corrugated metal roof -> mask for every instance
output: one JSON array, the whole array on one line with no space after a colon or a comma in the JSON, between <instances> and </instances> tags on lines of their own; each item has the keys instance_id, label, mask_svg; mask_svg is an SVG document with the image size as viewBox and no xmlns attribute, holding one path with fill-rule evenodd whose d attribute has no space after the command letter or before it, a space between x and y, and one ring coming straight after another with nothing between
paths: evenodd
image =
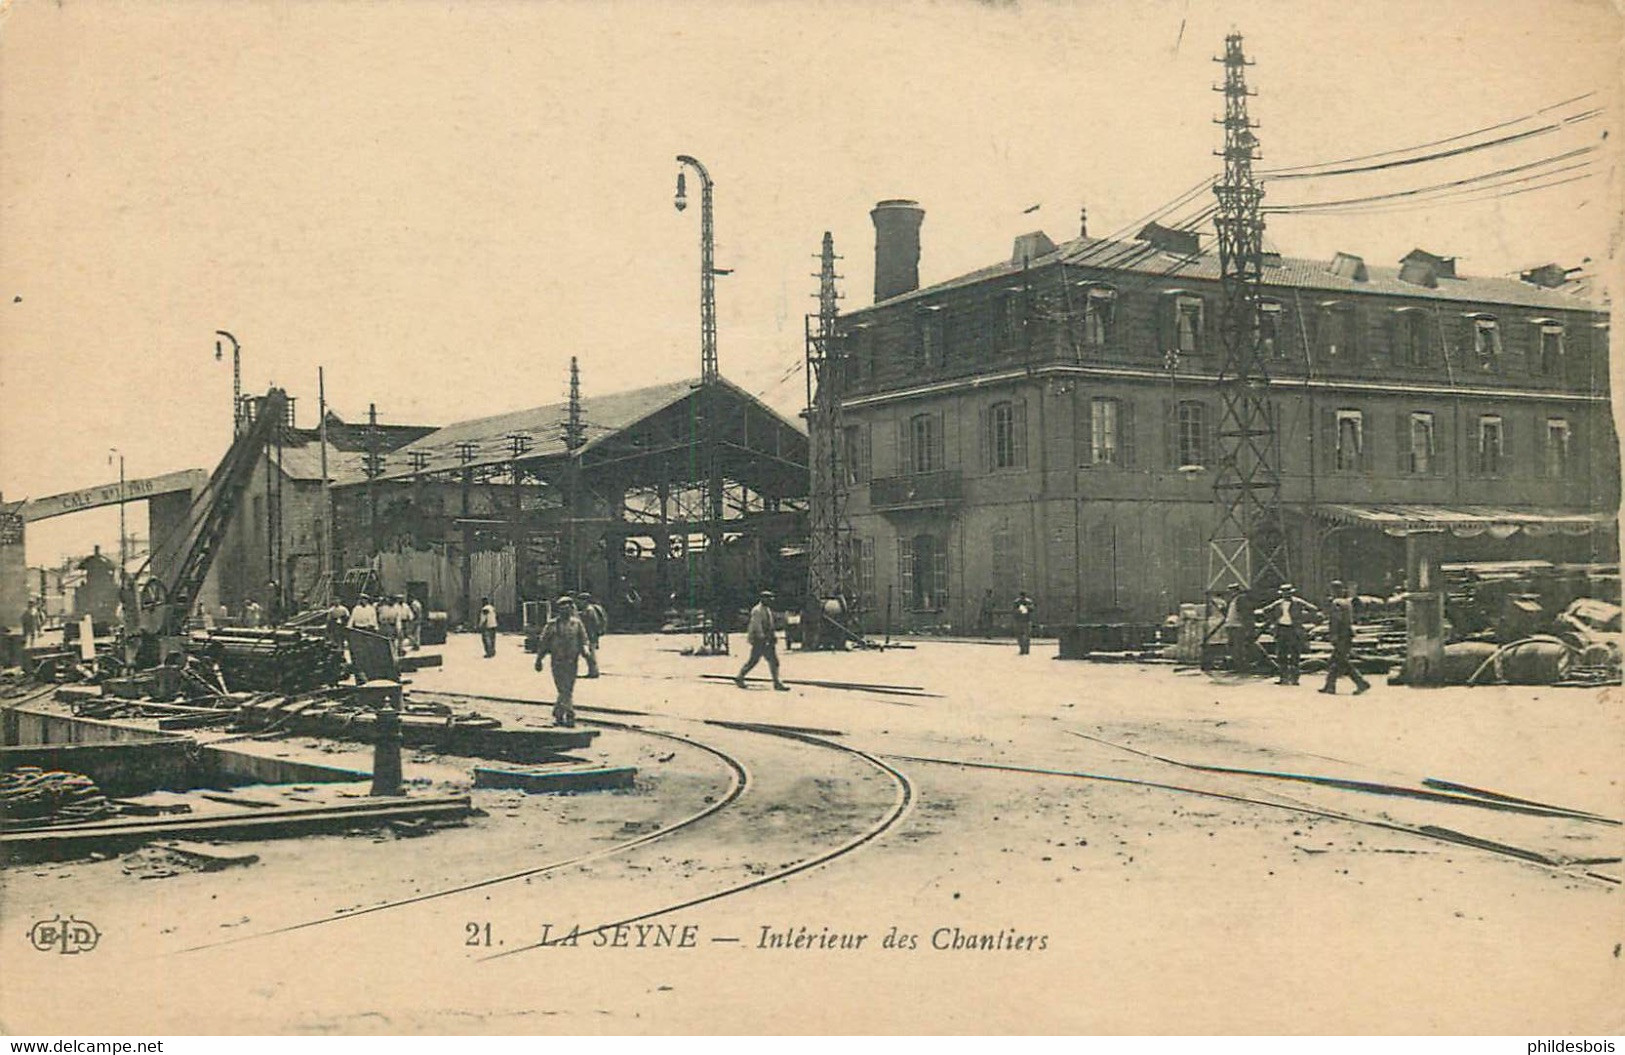
<instances>
[{"instance_id":1,"label":"corrugated metal roof","mask_svg":"<svg viewBox=\"0 0 1625 1055\"><path fill-rule=\"evenodd\" d=\"M531 447L522 457L527 460L562 455L565 451L563 432L568 413L567 401L449 424L386 455L382 480L412 476L411 453L422 452L429 457L423 471L429 473L504 463L511 459L509 435L517 433L531 437ZM626 391L582 398L582 406L587 450L690 395L701 383L696 377ZM723 378L720 383L739 397L750 402L803 435L804 427L773 410L733 383ZM348 484L366 481L361 454L357 453L342 473L334 473L335 483ZM468 442L476 446L475 458L466 463L459 457L458 446Z\"/></svg>"},{"instance_id":2,"label":"corrugated metal roof","mask_svg":"<svg viewBox=\"0 0 1625 1055\"><path fill-rule=\"evenodd\" d=\"M299 446L284 446L280 453L280 465L287 478L296 480L319 481L321 477L321 449L319 443ZM327 453L328 477L330 481L347 480L353 478L364 479L364 453L338 450L330 444ZM278 452L272 448L269 457L272 464L278 464Z\"/></svg>"},{"instance_id":3,"label":"corrugated metal roof","mask_svg":"<svg viewBox=\"0 0 1625 1055\"><path fill-rule=\"evenodd\" d=\"M1360 281L1332 273L1330 262L1282 256L1277 264L1266 264L1262 283L1267 287L1383 295L1560 310L1606 311L1606 307L1581 295L1591 291L1589 284L1575 283L1561 289L1542 288L1515 277L1466 276L1440 279L1436 289L1399 281L1399 268L1368 264L1369 279ZM1152 250L1146 243L1087 238L1080 238L1062 244L1054 252L1031 260L1032 270L1055 265L1153 275L1175 281L1180 278L1221 280L1220 260L1214 252L1192 257ZM1018 276L1024 269L1008 260L848 313L849 317L874 309L924 298L1002 276Z\"/></svg>"}]
</instances>

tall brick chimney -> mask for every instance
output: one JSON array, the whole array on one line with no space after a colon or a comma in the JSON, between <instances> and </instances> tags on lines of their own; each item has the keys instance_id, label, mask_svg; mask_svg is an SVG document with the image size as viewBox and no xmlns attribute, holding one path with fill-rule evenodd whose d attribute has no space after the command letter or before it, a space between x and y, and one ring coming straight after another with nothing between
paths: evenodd
<instances>
[{"instance_id":1,"label":"tall brick chimney","mask_svg":"<svg viewBox=\"0 0 1625 1055\"><path fill-rule=\"evenodd\" d=\"M874 299L876 303L916 290L919 285L918 267L920 254L919 233L925 211L913 200L892 199L879 202L870 213L875 229Z\"/></svg>"}]
</instances>

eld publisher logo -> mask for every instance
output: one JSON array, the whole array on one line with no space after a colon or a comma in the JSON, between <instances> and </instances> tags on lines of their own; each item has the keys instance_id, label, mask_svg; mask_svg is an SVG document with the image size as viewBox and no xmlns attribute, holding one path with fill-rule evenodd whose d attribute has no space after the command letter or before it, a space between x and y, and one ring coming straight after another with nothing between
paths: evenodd
<instances>
[{"instance_id":1,"label":"eld publisher logo","mask_svg":"<svg viewBox=\"0 0 1625 1055\"><path fill-rule=\"evenodd\" d=\"M49 920L42 920L33 925L29 933L30 942L37 951L46 952L55 951L63 955L71 955L95 950L101 936L94 924L71 917L65 920L58 915Z\"/></svg>"}]
</instances>

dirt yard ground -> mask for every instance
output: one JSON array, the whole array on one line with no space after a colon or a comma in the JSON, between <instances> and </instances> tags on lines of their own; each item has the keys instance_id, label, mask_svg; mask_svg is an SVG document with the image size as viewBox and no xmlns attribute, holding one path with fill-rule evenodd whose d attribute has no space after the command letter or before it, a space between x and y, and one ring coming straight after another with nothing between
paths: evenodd
<instances>
[{"instance_id":1,"label":"dirt yard ground","mask_svg":"<svg viewBox=\"0 0 1625 1055\"><path fill-rule=\"evenodd\" d=\"M577 704L608 725L587 756L640 768L633 790L561 796L470 789L472 760L407 753L413 791L471 793L483 817L422 837L367 833L231 845L260 861L212 873L169 867L152 853L0 870L0 1030L19 1034L202 1033L1082 1032L1087 1033L1616 1033L1625 1028L1621 827L1597 820L1625 818L1625 710L1619 690L1376 688L1359 698L1153 666L1055 662L1053 641L1022 658L1012 645L921 640L911 650L784 656L788 679L917 686L904 695L800 685L787 694L701 677L732 672L740 659L679 656L688 638L615 635L604 642L604 678L578 683ZM445 646L445 667L416 674L413 690L484 695L477 708L513 724L548 723L552 685L509 636L491 661L463 634ZM93 921L104 937L93 952L71 957L32 949L29 926L57 915Z\"/></svg>"}]
</instances>

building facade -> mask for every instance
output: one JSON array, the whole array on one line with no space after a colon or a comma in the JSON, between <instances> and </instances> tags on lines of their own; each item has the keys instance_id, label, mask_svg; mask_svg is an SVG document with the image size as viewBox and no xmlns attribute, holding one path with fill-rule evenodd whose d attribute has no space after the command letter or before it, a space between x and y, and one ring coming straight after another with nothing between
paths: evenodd
<instances>
[{"instance_id":1,"label":"building facade","mask_svg":"<svg viewBox=\"0 0 1625 1055\"><path fill-rule=\"evenodd\" d=\"M1010 260L928 288L915 288L920 210L895 200L876 207L877 302L839 320L845 362L841 459L849 491L850 559L867 627L972 628L1026 589L1047 623L1159 620L1212 586L1207 540L1216 522L1212 486L1219 447L1219 263L1187 233L1150 226L1131 242L1080 238L1058 247L1040 232L1017 238ZM1454 533L1448 551L1458 559L1617 560L1618 459L1608 391L1608 315L1561 268L1545 267L1509 279L1457 276L1453 260L1417 250L1391 268L1345 254L1326 262L1266 257L1261 326L1293 578L1314 591L1336 576L1375 593L1403 582L1404 556L1394 525L1434 520Z\"/></svg>"}]
</instances>

